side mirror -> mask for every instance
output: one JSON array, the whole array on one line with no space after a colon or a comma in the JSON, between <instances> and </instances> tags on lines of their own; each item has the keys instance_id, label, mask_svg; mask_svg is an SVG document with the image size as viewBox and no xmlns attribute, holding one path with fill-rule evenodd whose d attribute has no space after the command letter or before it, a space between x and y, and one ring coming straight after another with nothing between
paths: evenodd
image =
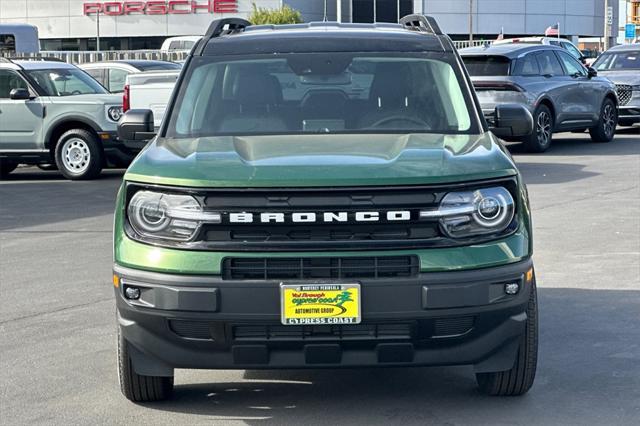
<instances>
[{"instance_id":1,"label":"side mirror","mask_svg":"<svg viewBox=\"0 0 640 426\"><path fill-rule=\"evenodd\" d=\"M118 138L123 141L144 140L149 140L155 136L154 119L153 113L151 110L143 109L132 109L125 113L119 122L118 127Z\"/></svg>"},{"instance_id":2,"label":"side mirror","mask_svg":"<svg viewBox=\"0 0 640 426\"><path fill-rule=\"evenodd\" d=\"M588 73L588 77L591 78L599 76L597 70L591 67L588 67L587 69Z\"/></svg>"},{"instance_id":3,"label":"side mirror","mask_svg":"<svg viewBox=\"0 0 640 426\"><path fill-rule=\"evenodd\" d=\"M28 89L22 88L16 88L11 90L9 95L10 99L15 100L28 100L32 98L30 93Z\"/></svg>"},{"instance_id":4,"label":"side mirror","mask_svg":"<svg viewBox=\"0 0 640 426\"><path fill-rule=\"evenodd\" d=\"M527 108L519 104L502 104L495 107L495 113L494 126L490 127L490 131L500 138L521 137L530 135L534 129L534 123L532 115Z\"/></svg>"}]
</instances>

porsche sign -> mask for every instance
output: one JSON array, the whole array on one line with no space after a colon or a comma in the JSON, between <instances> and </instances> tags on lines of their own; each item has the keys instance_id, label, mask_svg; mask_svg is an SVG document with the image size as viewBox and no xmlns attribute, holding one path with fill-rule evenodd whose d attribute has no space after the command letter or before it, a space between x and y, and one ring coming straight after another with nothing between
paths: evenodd
<instances>
[{"instance_id":1,"label":"porsche sign","mask_svg":"<svg viewBox=\"0 0 640 426\"><path fill-rule=\"evenodd\" d=\"M214 13L236 13L238 9L238 0L170 0L166 1L160 0L151 0L147 1L120 1L98 2L87 2L83 4L84 11L84 15L101 14L109 16L115 16L137 14L156 15L179 14Z\"/></svg>"}]
</instances>

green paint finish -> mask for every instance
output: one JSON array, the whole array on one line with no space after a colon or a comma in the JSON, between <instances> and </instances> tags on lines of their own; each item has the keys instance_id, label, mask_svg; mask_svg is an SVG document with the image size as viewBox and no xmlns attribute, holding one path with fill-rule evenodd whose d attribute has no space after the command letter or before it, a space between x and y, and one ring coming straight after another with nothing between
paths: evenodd
<instances>
[{"instance_id":1,"label":"green paint finish","mask_svg":"<svg viewBox=\"0 0 640 426\"><path fill-rule=\"evenodd\" d=\"M518 172L509 155L490 133L479 135L412 134L406 135L384 134L321 134L237 137L214 137L191 139L158 139L148 145L129 168L125 176L125 180L157 184L197 187L293 187L399 185L446 183L512 176Z\"/></svg>"},{"instance_id":2,"label":"green paint finish","mask_svg":"<svg viewBox=\"0 0 640 426\"><path fill-rule=\"evenodd\" d=\"M152 271L186 274L220 274L222 259L226 257L290 257L418 255L422 272L477 269L517 262L531 256L530 219L526 189L508 152L489 132L482 135L438 135L424 134L402 135L315 135L240 137L219 137L183 140L158 139L150 144L137 158L125 175L125 180L156 184L196 187L287 187L431 184L471 181L517 175L519 183L519 231L509 237L488 243L462 247L415 250L251 253L190 251L157 247L133 241L125 235L122 224L124 219L123 190L119 193L114 226L114 260L118 265Z\"/></svg>"},{"instance_id":3,"label":"green paint finish","mask_svg":"<svg viewBox=\"0 0 640 426\"><path fill-rule=\"evenodd\" d=\"M266 253L188 251L156 247L133 241L121 232L116 232L115 247L115 261L118 265L152 271L185 274L220 274L221 262L224 257L287 257L372 256L416 255L420 258L421 272L446 271L483 268L507 264L526 259L529 255L529 236L527 231L523 229L517 233L505 239L484 244L464 247L415 250L320 252L288 252Z\"/></svg>"}]
</instances>

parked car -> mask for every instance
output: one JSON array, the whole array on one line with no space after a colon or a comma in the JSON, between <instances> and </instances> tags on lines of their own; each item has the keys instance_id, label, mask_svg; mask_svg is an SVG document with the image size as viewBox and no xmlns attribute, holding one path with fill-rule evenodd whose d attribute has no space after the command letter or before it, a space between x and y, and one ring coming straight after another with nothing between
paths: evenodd
<instances>
[{"instance_id":1,"label":"parked car","mask_svg":"<svg viewBox=\"0 0 640 426\"><path fill-rule=\"evenodd\" d=\"M111 61L81 64L80 67L92 76L112 93L123 93L127 76L148 71L162 71L175 70L179 71L183 65L173 62L154 60L119 60L117 61Z\"/></svg>"},{"instance_id":2,"label":"parked car","mask_svg":"<svg viewBox=\"0 0 640 426\"><path fill-rule=\"evenodd\" d=\"M160 126L164 117L168 104L181 71L150 71L136 74L132 74L127 77L123 99L123 113L131 109L144 109L152 111L154 119L154 129L157 130ZM125 145L133 149L142 149L149 140L124 140Z\"/></svg>"},{"instance_id":3,"label":"parked car","mask_svg":"<svg viewBox=\"0 0 640 426\"><path fill-rule=\"evenodd\" d=\"M599 77L594 69L587 69L565 50L554 46L510 43L486 47L461 49L460 53L472 80L486 118L490 121L495 119L493 112L497 105L508 103L524 105L533 115L535 123L535 132L521 140L530 152L543 152L549 148L554 132L589 130L593 142L610 142L615 135L618 102L614 83L603 77Z\"/></svg>"},{"instance_id":4,"label":"parked car","mask_svg":"<svg viewBox=\"0 0 640 426\"><path fill-rule=\"evenodd\" d=\"M563 38L549 37L525 37L505 39L494 41L495 45L516 43L519 44L540 44L544 45L557 46L567 51L582 63L586 65L587 61L587 58L580 49L579 49L571 42Z\"/></svg>"},{"instance_id":5,"label":"parked car","mask_svg":"<svg viewBox=\"0 0 640 426\"><path fill-rule=\"evenodd\" d=\"M640 122L640 44L636 44L622 45L614 47L602 54L594 64L594 68L598 71L599 74L609 79L615 83L619 102L619 124L623 126L630 126L636 123Z\"/></svg>"},{"instance_id":6,"label":"parked car","mask_svg":"<svg viewBox=\"0 0 640 426\"><path fill-rule=\"evenodd\" d=\"M117 138L117 124L122 114L121 96L111 94L90 76L73 65L50 60L12 60L0 58L0 175L5 176L16 168L18 164L55 164L63 175L70 179L88 179L97 177L105 165L127 166L134 155Z\"/></svg>"},{"instance_id":7,"label":"parked car","mask_svg":"<svg viewBox=\"0 0 640 426\"><path fill-rule=\"evenodd\" d=\"M36 54L40 52L40 44L38 32L38 28L32 25L24 24L14 24L0 23L0 54L7 54L11 55L20 54Z\"/></svg>"},{"instance_id":8,"label":"parked car","mask_svg":"<svg viewBox=\"0 0 640 426\"><path fill-rule=\"evenodd\" d=\"M520 395L528 391L535 377L537 349L537 311L529 210L525 186L513 160L483 120L468 77L453 44L431 17L411 14L396 24L352 24L320 23L255 27L241 18L214 20L204 40L190 54L159 132L128 168L118 196L114 229L114 280L119 338L118 362L121 391L133 402L165 399L172 393L174 368L252 369L472 364L481 390L490 395ZM499 105L493 131L502 135L529 134L534 126L530 112L522 105ZM118 127L122 139L146 138L155 129L151 110L129 110Z\"/></svg>"},{"instance_id":9,"label":"parked car","mask_svg":"<svg viewBox=\"0 0 640 426\"><path fill-rule=\"evenodd\" d=\"M170 37L166 39L163 43L160 50L163 52L186 51L191 50L196 43L203 37L201 36L179 36L177 37Z\"/></svg>"}]
</instances>

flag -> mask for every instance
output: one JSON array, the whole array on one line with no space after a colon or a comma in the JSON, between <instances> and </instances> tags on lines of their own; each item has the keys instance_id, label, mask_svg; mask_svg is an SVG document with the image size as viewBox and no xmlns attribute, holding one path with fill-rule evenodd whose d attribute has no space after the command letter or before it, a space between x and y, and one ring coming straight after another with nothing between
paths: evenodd
<instances>
[{"instance_id":1,"label":"flag","mask_svg":"<svg viewBox=\"0 0 640 426\"><path fill-rule=\"evenodd\" d=\"M504 38L504 28L502 27L500 32L497 38L496 37L496 41L503 40Z\"/></svg>"},{"instance_id":2,"label":"flag","mask_svg":"<svg viewBox=\"0 0 640 426\"><path fill-rule=\"evenodd\" d=\"M545 36L559 36L559 23L556 24L548 27L545 31Z\"/></svg>"}]
</instances>

